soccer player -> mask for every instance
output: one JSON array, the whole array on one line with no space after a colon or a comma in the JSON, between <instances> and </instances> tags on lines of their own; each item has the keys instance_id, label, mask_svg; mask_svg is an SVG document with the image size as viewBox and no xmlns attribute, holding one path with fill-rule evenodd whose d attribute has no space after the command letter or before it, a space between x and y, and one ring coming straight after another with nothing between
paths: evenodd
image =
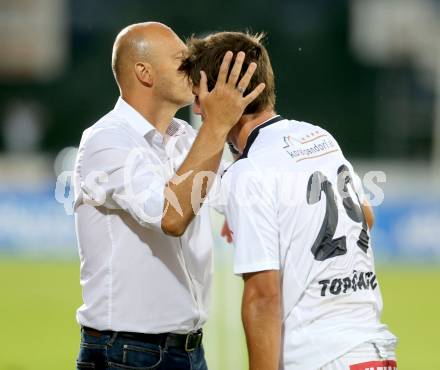
<instances>
[{"instance_id":1,"label":"soccer player","mask_svg":"<svg viewBox=\"0 0 440 370\"><path fill-rule=\"evenodd\" d=\"M284 118L275 112L275 94L274 77L268 54L261 41L261 36L235 32L220 32L201 39L195 38L188 41L189 54L181 67L194 83L193 92L198 96L199 72L205 70L210 88L214 86L222 55L227 51L235 52L244 68L251 62L257 63L259 67L247 88L238 83L236 88L246 96L249 90L261 83L266 85L264 92L248 106L228 136L229 143L241 154L238 160L227 170L222 179L222 192L225 197L225 211L235 246L234 257L234 272L244 277L242 316L247 341L251 370L299 369L304 370L329 369L396 369L395 352L396 339L380 321L382 302L375 270L369 232L372 222L372 212L364 198L361 183L334 137L323 128L307 123ZM197 97L193 110L201 112Z\"/></svg>"},{"instance_id":2,"label":"soccer player","mask_svg":"<svg viewBox=\"0 0 440 370\"><path fill-rule=\"evenodd\" d=\"M212 238L207 207L192 203L193 185L198 175L207 171L217 172L228 132L242 114L243 110L265 87L261 84L246 98L235 89L236 82L231 75L225 84L233 55L228 54L223 60L216 87L200 97L204 113L204 123L197 134L187 123L173 117L178 109L192 103L194 98L187 80L178 69L186 52L186 44L168 27L160 23L148 22L129 26L120 32L114 43L112 63L115 78L121 95L114 109L85 131L79 149L75 167L75 218L81 264L81 281L84 303L77 312L77 318L82 328L81 346L76 369L138 369L203 370L207 369L202 344L202 327L207 317L211 280ZM240 80L241 84L247 85L257 65L252 64ZM208 193L207 184L200 187L200 193ZM235 64L232 70L240 72L241 65Z\"/></svg>"}]
</instances>

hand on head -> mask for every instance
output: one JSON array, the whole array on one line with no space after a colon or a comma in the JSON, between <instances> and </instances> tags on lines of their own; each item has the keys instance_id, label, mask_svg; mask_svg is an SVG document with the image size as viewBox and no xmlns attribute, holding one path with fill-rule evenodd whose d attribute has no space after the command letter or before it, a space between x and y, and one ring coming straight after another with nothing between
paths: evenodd
<instances>
[{"instance_id":1,"label":"hand on head","mask_svg":"<svg viewBox=\"0 0 440 370\"><path fill-rule=\"evenodd\" d=\"M214 122L220 127L224 129L228 132L240 119L246 107L257 98L260 93L264 90L265 84L261 83L245 97L242 93L246 90L257 67L256 63L250 63L242 78L239 80L242 69L245 56L244 52L239 52L236 57L233 67L230 69L231 62L233 58L233 53L229 50L224 56L223 61L220 67L217 80L213 90L208 91L208 84L207 77L204 71L201 71L201 75L198 96L201 107L201 113L204 121Z\"/></svg>"}]
</instances>

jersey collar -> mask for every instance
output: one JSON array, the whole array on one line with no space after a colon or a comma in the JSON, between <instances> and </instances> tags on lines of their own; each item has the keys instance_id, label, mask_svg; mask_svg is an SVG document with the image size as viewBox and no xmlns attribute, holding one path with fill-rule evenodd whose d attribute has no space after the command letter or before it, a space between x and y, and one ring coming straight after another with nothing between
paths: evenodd
<instances>
[{"instance_id":1,"label":"jersey collar","mask_svg":"<svg viewBox=\"0 0 440 370\"><path fill-rule=\"evenodd\" d=\"M256 139L258 135L260 130L268 126L280 121L284 120L283 116L277 115L272 118L268 120L257 126L253 129L248 137L245 147L242 154L239 158L240 159L247 158L249 150Z\"/></svg>"}]
</instances>

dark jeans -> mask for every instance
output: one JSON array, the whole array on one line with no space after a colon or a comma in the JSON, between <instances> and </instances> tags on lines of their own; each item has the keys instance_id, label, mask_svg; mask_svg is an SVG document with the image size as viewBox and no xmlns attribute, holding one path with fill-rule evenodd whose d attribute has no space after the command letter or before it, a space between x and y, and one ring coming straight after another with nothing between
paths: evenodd
<instances>
[{"instance_id":1,"label":"dark jeans","mask_svg":"<svg viewBox=\"0 0 440 370\"><path fill-rule=\"evenodd\" d=\"M82 329L81 336L80 350L77 362L77 370L88 370L92 369L101 370L181 370L208 370L204 356L203 346L201 345L192 352L187 352L182 348L173 347L167 348L163 348L159 345L126 338L115 333L98 337L90 335Z\"/></svg>"}]
</instances>

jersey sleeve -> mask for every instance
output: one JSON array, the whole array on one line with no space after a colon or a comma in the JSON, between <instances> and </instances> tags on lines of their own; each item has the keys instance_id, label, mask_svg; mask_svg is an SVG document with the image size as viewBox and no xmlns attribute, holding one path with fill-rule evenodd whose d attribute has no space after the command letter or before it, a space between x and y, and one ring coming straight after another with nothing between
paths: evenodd
<instances>
[{"instance_id":1,"label":"jersey sleeve","mask_svg":"<svg viewBox=\"0 0 440 370\"><path fill-rule=\"evenodd\" d=\"M344 160L345 160L351 175L353 182L353 188L357 195L361 204L365 202L366 198L364 189L362 181L360 177L356 171L355 171L353 166L345 157Z\"/></svg>"},{"instance_id":2,"label":"jersey sleeve","mask_svg":"<svg viewBox=\"0 0 440 370\"><path fill-rule=\"evenodd\" d=\"M255 171L234 171L233 177L227 199L226 207L226 219L233 234L234 250L234 273L239 274L269 270L280 270L279 235L276 204L274 197L275 192L272 184L264 179L263 175Z\"/></svg>"},{"instance_id":3,"label":"jersey sleeve","mask_svg":"<svg viewBox=\"0 0 440 370\"><path fill-rule=\"evenodd\" d=\"M354 169L354 168L350 162L349 164L349 168L353 178L353 187L355 191L359 198L360 203L362 204L364 203L366 199L365 192L363 186L362 180L358 174Z\"/></svg>"},{"instance_id":4,"label":"jersey sleeve","mask_svg":"<svg viewBox=\"0 0 440 370\"><path fill-rule=\"evenodd\" d=\"M214 181L206 199L205 203L220 214L225 215L225 207L226 203L223 197L221 189L222 178L228 168L232 163L227 161L223 160L220 163L219 168L216 174Z\"/></svg>"},{"instance_id":5,"label":"jersey sleeve","mask_svg":"<svg viewBox=\"0 0 440 370\"><path fill-rule=\"evenodd\" d=\"M358 196L361 203L362 204L364 203L366 198L363 186L362 181L357 173L353 171L353 178L354 188Z\"/></svg>"}]
</instances>

